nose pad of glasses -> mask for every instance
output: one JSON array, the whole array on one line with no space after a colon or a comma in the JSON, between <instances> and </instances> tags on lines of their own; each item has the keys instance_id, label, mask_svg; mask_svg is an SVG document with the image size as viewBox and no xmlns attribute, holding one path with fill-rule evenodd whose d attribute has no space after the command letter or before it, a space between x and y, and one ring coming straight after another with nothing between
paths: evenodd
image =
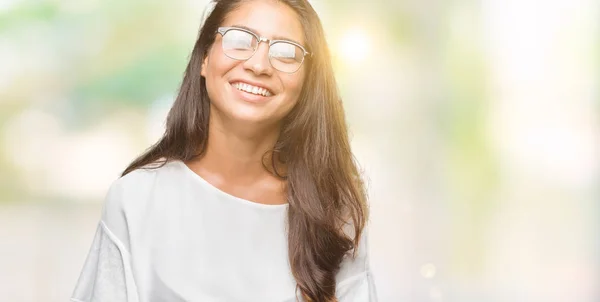
<instances>
[{"instance_id":1,"label":"nose pad of glasses","mask_svg":"<svg viewBox=\"0 0 600 302\"><path fill-rule=\"evenodd\" d=\"M263 49L266 49L261 51L261 44L263 43L258 43L257 47L253 55L248 59L244 62L246 63L248 68L249 68L258 74L263 73L270 73L270 71L273 67L270 61L270 57L269 53L270 49L268 44L265 44Z\"/></svg>"}]
</instances>

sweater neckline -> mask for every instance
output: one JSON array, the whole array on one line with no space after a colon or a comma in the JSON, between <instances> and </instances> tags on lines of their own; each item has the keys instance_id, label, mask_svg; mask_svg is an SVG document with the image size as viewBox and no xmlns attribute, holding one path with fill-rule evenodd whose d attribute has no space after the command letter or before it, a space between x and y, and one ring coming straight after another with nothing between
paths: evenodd
<instances>
[{"instance_id":1,"label":"sweater neckline","mask_svg":"<svg viewBox=\"0 0 600 302\"><path fill-rule=\"evenodd\" d=\"M212 191L228 199L233 200L244 205L267 209L284 209L288 207L290 203L280 204L265 204L244 199L230 194L218 188L203 178L198 174L189 168L183 161L179 160L173 161L178 165L188 174L202 185Z\"/></svg>"}]
</instances>

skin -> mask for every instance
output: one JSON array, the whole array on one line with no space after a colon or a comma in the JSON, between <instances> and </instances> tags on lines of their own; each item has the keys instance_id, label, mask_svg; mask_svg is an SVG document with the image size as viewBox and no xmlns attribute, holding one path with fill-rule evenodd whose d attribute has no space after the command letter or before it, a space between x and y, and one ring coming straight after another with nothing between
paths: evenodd
<instances>
[{"instance_id":1,"label":"skin","mask_svg":"<svg viewBox=\"0 0 600 302\"><path fill-rule=\"evenodd\" d=\"M250 59L243 61L231 59L223 53L221 43L222 36L218 34L203 63L201 75L206 79L207 90L211 101L208 142L205 154L201 157L186 163L192 170L214 186L231 195L254 202L266 204L286 204L286 183L266 170L261 162L266 151L272 150L279 136L281 120L292 110L300 95L306 72L304 63L297 72L291 74L280 72L271 66L268 57L268 43L260 43L256 52ZM237 9L229 13L221 26L245 25L259 35L270 39L283 38L299 42L305 46L303 30L296 13L286 5L272 0L257 0L244 3ZM241 98L236 88L230 85L233 80L249 81L270 89L275 94L262 103L250 102Z\"/></svg>"}]
</instances>

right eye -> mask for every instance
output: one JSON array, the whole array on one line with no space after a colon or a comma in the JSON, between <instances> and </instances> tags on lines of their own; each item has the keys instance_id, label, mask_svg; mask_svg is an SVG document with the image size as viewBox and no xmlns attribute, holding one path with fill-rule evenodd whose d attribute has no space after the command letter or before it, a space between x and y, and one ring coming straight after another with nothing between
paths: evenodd
<instances>
[{"instance_id":1,"label":"right eye","mask_svg":"<svg viewBox=\"0 0 600 302\"><path fill-rule=\"evenodd\" d=\"M224 35L223 40L225 46L229 49L236 49L249 50L254 48L254 42L255 38L250 34L243 31L235 30L230 30Z\"/></svg>"}]
</instances>

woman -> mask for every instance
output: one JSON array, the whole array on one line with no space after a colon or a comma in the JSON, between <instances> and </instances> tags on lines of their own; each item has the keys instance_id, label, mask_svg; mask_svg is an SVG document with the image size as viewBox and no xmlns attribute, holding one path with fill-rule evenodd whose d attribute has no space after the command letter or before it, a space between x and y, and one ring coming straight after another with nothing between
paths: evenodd
<instances>
[{"instance_id":1,"label":"woman","mask_svg":"<svg viewBox=\"0 0 600 302\"><path fill-rule=\"evenodd\" d=\"M375 290L368 265L367 244L363 229L368 215L364 188L351 153L341 101L338 94L322 27L316 13L306 0L217 0L200 31L177 98L168 116L165 134L157 143L130 165L110 188L95 238L72 299L80 301L376 301Z\"/></svg>"}]
</instances>

